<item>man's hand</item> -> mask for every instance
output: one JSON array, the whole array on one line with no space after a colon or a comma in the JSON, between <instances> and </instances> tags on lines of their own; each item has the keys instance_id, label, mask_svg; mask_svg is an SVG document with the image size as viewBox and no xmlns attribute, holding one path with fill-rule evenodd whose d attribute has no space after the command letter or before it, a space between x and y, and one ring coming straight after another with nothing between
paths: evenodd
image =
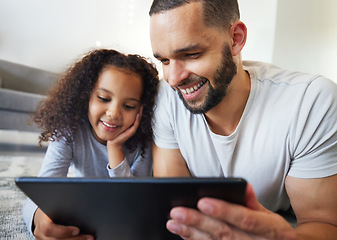
<instances>
[{"instance_id":1,"label":"man's hand","mask_svg":"<svg viewBox=\"0 0 337 240\"><path fill-rule=\"evenodd\" d=\"M70 226L65 226L54 224L50 218L43 212L38 208L34 216L34 222L35 228L34 233L33 233L37 240L48 239L58 239L81 240L89 240L94 239L94 237L89 235L84 235L80 234L80 230L76 227Z\"/></svg>"},{"instance_id":2,"label":"man's hand","mask_svg":"<svg viewBox=\"0 0 337 240\"><path fill-rule=\"evenodd\" d=\"M296 239L296 232L288 222L284 218L277 214L271 212L261 206L258 202L251 185L248 184L246 192L246 207L239 205L226 202L221 200L206 198L199 200L197 208L201 211L180 207L171 209L171 219L167 223L167 228L173 233L180 235L183 239L204 240L212 239L215 240L236 239L240 240L251 239L275 239L292 240Z\"/></svg>"}]
</instances>

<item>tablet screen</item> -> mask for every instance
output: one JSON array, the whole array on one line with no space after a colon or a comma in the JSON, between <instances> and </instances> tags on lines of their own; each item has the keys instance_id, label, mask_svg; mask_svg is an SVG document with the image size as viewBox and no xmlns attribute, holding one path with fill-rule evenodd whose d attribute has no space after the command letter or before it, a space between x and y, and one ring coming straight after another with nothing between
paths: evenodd
<instances>
[{"instance_id":1,"label":"tablet screen","mask_svg":"<svg viewBox=\"0 0 337 240\"><path fill-rule=\"evenodd\" d=\"M244 204L245 197L246 181L240 178L110 178L106 179L90 178L28 178L16 178L16 185L29 197L57 224L76 226L80 228L81 232L93 234L99 240L107 239L130 240L182 239L166 230L166 223L169 218L169 213L173 206L183 206L196 208L198 200L203 197L210 197L222 199L233 203Z\"/></svg>"}]
</instances>

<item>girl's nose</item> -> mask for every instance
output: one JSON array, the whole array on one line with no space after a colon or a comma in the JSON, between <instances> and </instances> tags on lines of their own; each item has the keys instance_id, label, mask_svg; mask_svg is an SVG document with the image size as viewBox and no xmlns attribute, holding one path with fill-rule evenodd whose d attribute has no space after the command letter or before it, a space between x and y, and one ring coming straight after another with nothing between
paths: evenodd
<instances>
[{"instance_id":1,"label":"girl's nose","mask_svg":"<svg viewBox=\"0 0 337 240\"><path fill-rule=\"evenodd\" d=\"M118 106L115 105L117 104L111 104L107 110L106 113L106 115L112 119L119 119L121 115L120 112L120 110Z\"/></svg>"}]
</instances>

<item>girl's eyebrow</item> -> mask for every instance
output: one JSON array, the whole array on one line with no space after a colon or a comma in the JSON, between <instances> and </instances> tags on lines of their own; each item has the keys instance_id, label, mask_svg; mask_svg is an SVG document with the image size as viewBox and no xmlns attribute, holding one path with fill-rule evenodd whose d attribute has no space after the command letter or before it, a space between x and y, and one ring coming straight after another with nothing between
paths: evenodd
<instances>
[{"instance_id":1,"label":"girl's eyebrow","mask_svg":"<svg viewBox=\"0 0 337 240\"><path fill-rule=\"evenodd\" d=\"M104 88L97 88L96 92L97 91L103 91L107 93L112 95L113 93L110 91ZM138 103L141 101L135 98L127 98L127 100L139 102Z\"/></svg>"},{"instance_id":2,"label":"girl's eyebrow","mask_svg":"<svg viewBox=\"0 0 337 240\"><path fill-rule=\"evenodd\" d=\"M129 98L126 100L134 101L138 102L139 104L140 102L141 101L135 98Z\"/></svg>"},{"instance_id":3,"label":"girl's eyebrow","mask_svg":"<svg viewBox=\"0 0 337 240\"><path fill-rule=\"evenodd\" d=\"M96 91L101 91L111 94L113 93L108 90L109 89L102 88L97 88Z\"/></svg>"},{"instance_id":4,"label":"girl's eyebrow","mask_svg":"<svg viewBox=\"0 0 337 240\"><path fill-rule=\"evenodd\" d=\"M97 88L97 92L98 90L101 91L108 92L106 93L112 94L112 92L104 88Z\"/></svg>"}]
</instances>

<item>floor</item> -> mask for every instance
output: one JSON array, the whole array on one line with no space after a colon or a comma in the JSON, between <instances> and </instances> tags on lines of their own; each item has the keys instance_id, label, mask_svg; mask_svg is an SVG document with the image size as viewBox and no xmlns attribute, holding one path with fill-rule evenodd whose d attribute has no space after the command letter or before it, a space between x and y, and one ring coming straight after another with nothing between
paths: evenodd
<instances>
[{"instance_id":1,"label":"floor","mask_svg":"<svg viewBox=\"0 0 337 240\"><path fill-rule=\"evenodd\" d=\"M32 239L24 225L22 218L21 209L26 197L16 186L14 181L16 177L29 176L36 176L40 168L47 146L45 143L42 147L38 147L38 133L24 132L8 130L0 130L0 239Z\"/></svg>"},{"instance_id":2,"label":"floor","mask_svg":"<svg viewBox=\"0 0 337 240\"><path fill-rule=\"evenodd\" d=\"M41 148L38 145L38 141L39 133L31 132L27 132L12 130L0 130L0 155L8 155L12 156L23 155L35 155L39 156L44 155L47 145L48 144L43 144Z\"/></svg>"}]
</instances>

